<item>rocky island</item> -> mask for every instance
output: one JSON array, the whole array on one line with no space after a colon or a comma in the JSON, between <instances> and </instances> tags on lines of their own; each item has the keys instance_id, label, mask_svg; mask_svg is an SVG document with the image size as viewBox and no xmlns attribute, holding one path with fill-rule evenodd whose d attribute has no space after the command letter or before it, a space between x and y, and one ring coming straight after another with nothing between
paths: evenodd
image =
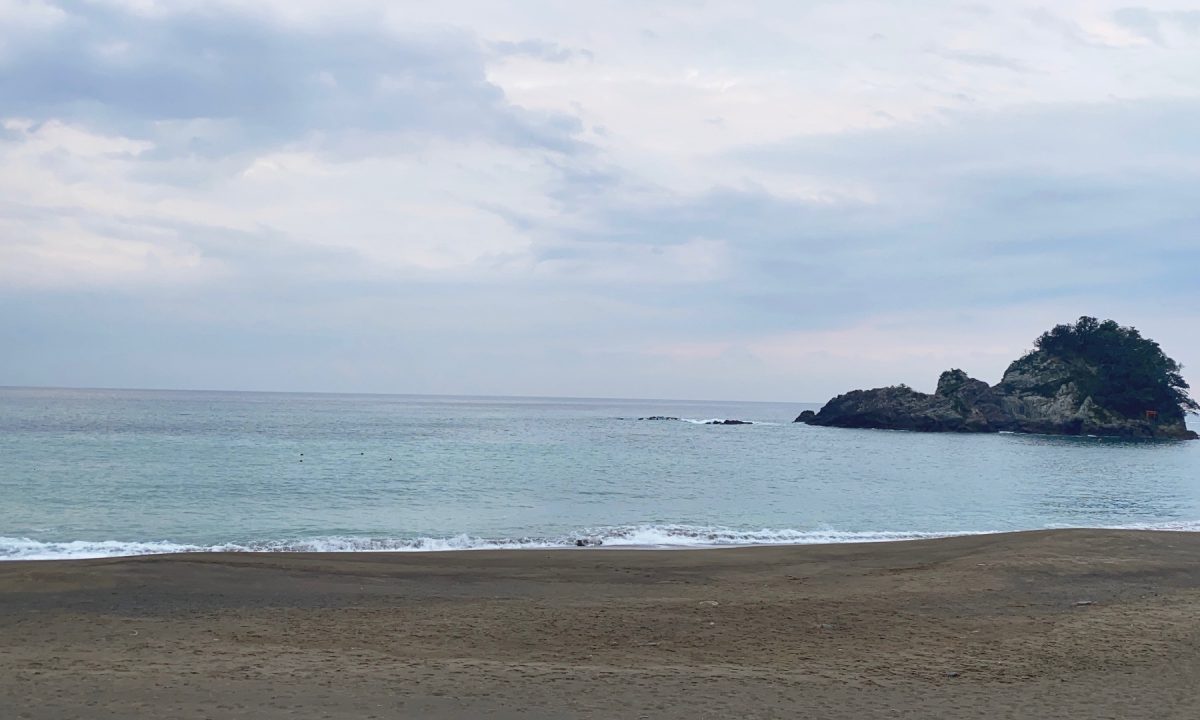
<instances>
[{"instance_id":1,"label":"rocky island","mask_svg":"<svg viewBox=\"0 0 1200 720\"><path fill-rule=\"evenodd\" d=\"M1038 337L1034 349L1009 365L1000 382L992 386L957 369L942 372L934 394L921 393L905 385L849 392L831 399L819 412L805 411L795 421L822 426L944 432L1015 432L1145 438L1198 439L1185 425L1186 413L1200 408L1188 394L1189 387L1180 374L1182 367L1163 353L1159 345L1132 328L1086 316L1072 324L1060 325Z\"/></svg>"}]
</instances>

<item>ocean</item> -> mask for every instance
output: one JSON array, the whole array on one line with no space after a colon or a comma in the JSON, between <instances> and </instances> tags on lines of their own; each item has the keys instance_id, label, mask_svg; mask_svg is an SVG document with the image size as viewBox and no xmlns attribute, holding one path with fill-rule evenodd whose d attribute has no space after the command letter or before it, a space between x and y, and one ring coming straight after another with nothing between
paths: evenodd
<instances>
[{"instance_id":1,"label":"ocean","mask_svg":"<svg viewBox=\"0 0 1200 720\"><path fill-rule=\"evenodd\" d=\"M1043 528L1090 527L1200 530L1200 443L1022 435L951 435L809 427L790 420L815 404L627 400L0 388L0 560L97 557L208 550L289 551L457 550L483 548L574 548L579 540L621 547L688 547L893 540ZM707 425L715 419L747 420L749 425ZM680 420L638 420L655 414Z\"/></svg>"}]
</instances>

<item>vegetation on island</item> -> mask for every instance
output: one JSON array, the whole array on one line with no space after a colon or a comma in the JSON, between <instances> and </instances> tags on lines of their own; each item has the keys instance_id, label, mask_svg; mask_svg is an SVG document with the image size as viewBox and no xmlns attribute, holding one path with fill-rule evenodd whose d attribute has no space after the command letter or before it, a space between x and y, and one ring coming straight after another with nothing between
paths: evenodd
<instances>
[{"instance_id":1,"label":"vegetation on island","mask_svg":"<svg viewBox=\"0 0 1200 720\"><path fill-rule=\"evenodd\" d=\"M1042 334L1035 342L1037 350L1061 360L1084 371L1075 375L1082 396L1090 396L1101 406L1126 416L1137 416L1149 408L1168 416L1181 416L1186 411L1200 410L1200 405L1188 395L1189 385L1181 376L1182 366L1165 354L1157 342L1143 337L1136 328L1123 326L1112 320L1098 321L1095 317L1084 316L1072 324L1061 324Z\"/></svg>"}]
</instances>

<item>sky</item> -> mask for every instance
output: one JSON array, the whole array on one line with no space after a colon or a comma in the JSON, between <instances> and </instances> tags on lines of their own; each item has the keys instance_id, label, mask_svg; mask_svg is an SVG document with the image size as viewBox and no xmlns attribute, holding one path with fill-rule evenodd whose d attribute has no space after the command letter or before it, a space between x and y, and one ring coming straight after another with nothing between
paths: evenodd
<instances>
[{"instance_id":1,"label":"sky","mask_svg":"<svg viewBox=\"0 0 1200 720\"><path fill-rule=\"evenodd\" d=\"M1087 314L1137 327L1189 370L1200 361L1200 2L1055 2L568 0L324 1L0 0L0 385L818 401L852 388L904 383L931 391L941 370L955 366L992 383L1046 328Z\"/></svg>"}]
</instances>

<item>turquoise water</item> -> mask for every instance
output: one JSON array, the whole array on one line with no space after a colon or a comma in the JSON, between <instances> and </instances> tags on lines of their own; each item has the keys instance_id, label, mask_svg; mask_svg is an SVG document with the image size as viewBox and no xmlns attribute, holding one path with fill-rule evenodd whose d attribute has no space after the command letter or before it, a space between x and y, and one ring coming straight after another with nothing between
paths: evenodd
<instances>
[{"instance_id":1,"label":"turquoise water","mask_svg":"<svg viewBox=\"0 0 1200 720\"><path fill-rule=\"evenodd\" d=\"M677 546L848 541L1070 526L1200 529L1200 442L1145 442L1016 435L948 435L816 428L789 422L806 404L28 389L0 388L0 559L79 557L205 549L350 550L571 546L577 538L602 539L606 545ZM730 418L755 421L754 425L714 426L682 421L638 421L646 415L671 415L695 421Z\"/></svg>"}]
</instances>

